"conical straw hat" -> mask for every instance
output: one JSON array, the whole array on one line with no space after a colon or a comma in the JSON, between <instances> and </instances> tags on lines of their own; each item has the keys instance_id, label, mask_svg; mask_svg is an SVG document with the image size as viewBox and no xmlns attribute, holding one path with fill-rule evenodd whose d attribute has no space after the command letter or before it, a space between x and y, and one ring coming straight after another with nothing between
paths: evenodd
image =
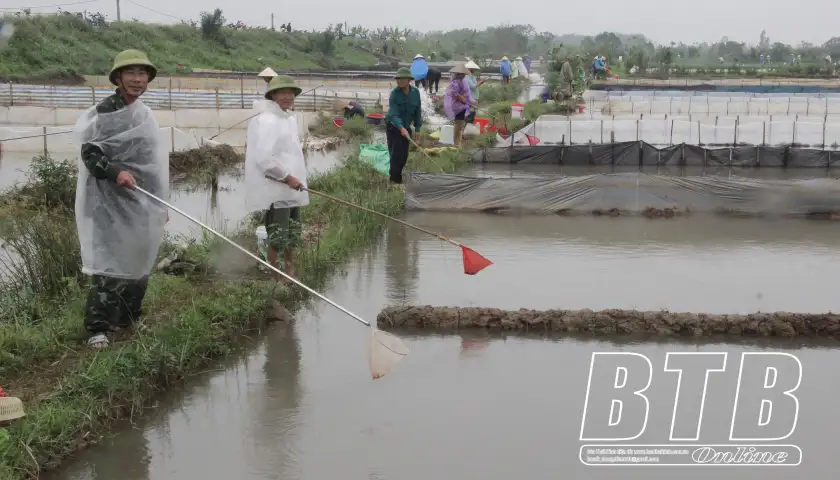
<instances>
[{"instance_id":1,"label":"conical straw hat","mask_svg":"<svg viewBox=\"0 0 840 480\"><path fill-rule=\"evenodd\" d=\"M344 109L350 105L349 101L345 99L336 99L334 103L334 110L336 111L340 111Z\"/></svg>"},{"instance_id":2,"label":"conical straw hat","mask_svg":"<svg viewBox=\"0 0 840 480\"><path fill-rule=\"evenodd\" d=\"M450 70L450 73L459 74L470 74L470 71L463 65L465 64L458 64Z\"/></svg>"},{"instance_id":3,"label":"conical straw hat","mask_svg":"<svg viewBox=\"0 0 840 480\"><path fill-rule=\"evenodd\" d=\"M13 397L0 397L0 422L4 422L14 420L25 416L22 402L20 399Z\"/></svg>"},{"instance_id":4,"label":"conical straw hat","mask_svg":"<svg viewBox=\"0 0 840 480\"><path fill-rule=\"evenodd\" d=\"M475 62L470 60L465 65L466 68L470 70L479 70L480 68Z\"/></svg>"},{"instance_id":5,"label":"conical straw hat","mask_svg":"<svg viewBox=\"0 0 840 480\"><path fill-rule=\"evenodd\" d=\"M277 76L278 75L274 70L269 67L267 67L256 76L259 78L265 78L267 77L272 78Z\"/></svg>"}]
</instances>

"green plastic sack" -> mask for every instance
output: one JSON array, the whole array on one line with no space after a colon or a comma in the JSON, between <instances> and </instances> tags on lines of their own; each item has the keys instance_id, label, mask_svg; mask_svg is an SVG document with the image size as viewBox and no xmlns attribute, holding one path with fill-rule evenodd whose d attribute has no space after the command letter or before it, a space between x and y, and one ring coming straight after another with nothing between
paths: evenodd
<instances>
[{"instance_id":1,"label":"green plastic sack","mask_svg":"<svg viewBox=\"0 0 840 480\"><path fill-rule=\"evenodd\" d=\"M386 176L390 174L390 157L386 145L382 144L366 145L368 144L360 144L360 155L359 157L361 161L371 166L379 172Z\"/></svg>"}]
</instances>

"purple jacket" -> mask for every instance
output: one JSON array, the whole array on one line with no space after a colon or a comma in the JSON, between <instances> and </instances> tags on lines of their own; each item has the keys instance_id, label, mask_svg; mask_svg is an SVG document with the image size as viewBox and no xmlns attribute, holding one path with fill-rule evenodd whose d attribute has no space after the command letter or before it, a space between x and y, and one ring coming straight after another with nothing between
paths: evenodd
<instances>
[{"instance_id":1,"label":"purple jacket","mask_svg":"<svg viewBox=\"0 0 840 480\"><path fill-rule=\"evenodd\" d=\"M447 116L450 120L454 120L455 116L465 111L465 116L470 115L470 107L472 100L470 89L465 77L460 81L454 80L449 83L444 100L444 109ZM461 95L467 100L467 103L462 103L456 96Z\"/></svg>"}]
</instances>

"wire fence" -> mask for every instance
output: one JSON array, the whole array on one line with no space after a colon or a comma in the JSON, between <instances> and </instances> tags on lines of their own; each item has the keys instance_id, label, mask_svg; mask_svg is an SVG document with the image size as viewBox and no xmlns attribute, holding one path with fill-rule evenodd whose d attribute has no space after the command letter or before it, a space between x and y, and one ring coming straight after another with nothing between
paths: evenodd
<instances>
[{"instance_id":1,"label":"wire fence","mask_svg":"<svg viewBox=\"0 0 840 480\"><path fill-rule=\"evenodd\" d=\"M115 92L110 88L47 86L4 84L0 88L0 107L29 106L71 108L85 108L97 104ZM150 89L143 96L143 102L151 108L168 110L185 109L252 109L253 101L264 99L264 91L230 91L218 89L209 90L158 90ZM367 108L371 108L378 104L387 103L387 92L339 92L322 88L314 88L312 91L298 97L295 106L296 110L308 111L330 110L337 99L355 100Z\"/></svg>"},{"instance_id":2,"label":"wire fence","mask_svg":"<svg viewBox=\"0 0 840 480\"><path fill-rule=\"evenodd\" d=\"M838 150L840 146L840 122L821 122L792 120L752 121L748 118L728 118L716 124L670 119L570 121L561 116L542 116L518 133L536 137L541 145L601 144L641 141L658 146L667 146L683 144L710 147L742 146L746 145L777 146L793 145L798 147L825 150Z\"/></svg>"},{"instance_id":3,"label":"wire fence","mask_svg":"<svg viewBox=\"0 0 840 480\"><path fill-rule=\"evenodd\" d=\"M646 114L688 115L692 114L737 116L742 115L773 116L819 116L840 115L840 97L785 96L781 97L709 96L666 97L642 96L611 96L604 98L589 97L589 115Z\"/></svg>"},{"instance_id":4,"label":"wire fence","mask_svg":"<svg viewBox=\"0 0 840 480\"><path fill-rule=\"evenodd\" d=\"M721 86L752 87L788 87L810 89L822 87L840 89L840 78L765 78L761 77L753 78L743 78L743 74L738 70L718 69L714 73L725 76L731 74L736 78L703 78L684 76L665 79L647 78L622 78L597 81L594 84L607 86L612 85L646 86L651 85L675 87L684 86L714 85Z\"/></svg>"},{"instance_id":5,"label":"wire fence","mask_svg":"<svg viewBox=\"0 0 840 480\"><path fill-rule=\"evenodd\" d=\"M72 127L0 127L0 152L19 153L68 153L77 151ZM159 140L170 152L181 151L196 148L206 143L208 139L192 130L173 127L161 127L158 132ZM244 144L244 135L241 139L239 143Z\"/></svg>"}]
</instances>

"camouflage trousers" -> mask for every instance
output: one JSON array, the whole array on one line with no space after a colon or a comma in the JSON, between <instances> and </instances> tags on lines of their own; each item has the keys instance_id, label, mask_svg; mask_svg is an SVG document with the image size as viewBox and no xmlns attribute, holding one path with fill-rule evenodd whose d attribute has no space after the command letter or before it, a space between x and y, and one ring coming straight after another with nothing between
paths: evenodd
<instances>
[{"instance_id":1,"label":"camouflage trousers","mask_svg":"<svg viewBox=\"0 0 840 480\"><path fill-rule=\"evenodd\" d=\"M86 330L91 334L104 333L114 329L127 327L138 321L142 313L141 307L148 283L148 277L136 280L120 279L96 275L92 275L91 284L85 308L84 325Z\"/></svg>"}]
</instances>

